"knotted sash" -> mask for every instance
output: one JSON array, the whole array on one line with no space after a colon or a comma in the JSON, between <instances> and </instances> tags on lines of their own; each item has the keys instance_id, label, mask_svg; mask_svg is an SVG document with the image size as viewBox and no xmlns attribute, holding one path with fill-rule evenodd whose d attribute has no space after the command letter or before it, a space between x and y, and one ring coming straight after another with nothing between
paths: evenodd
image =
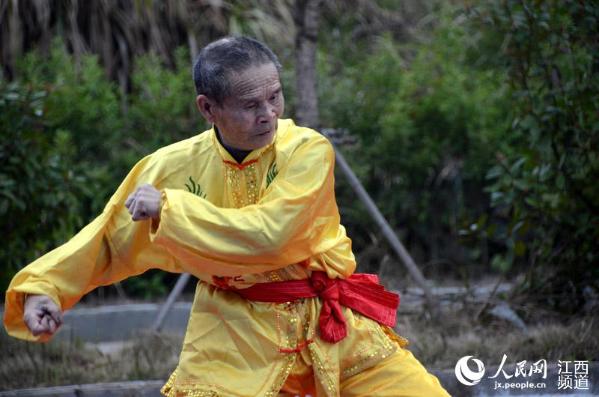
<instances>
[{"instance_id":1,"label":"knotted sash","mask_svg":"<svg viewBox=\"0 0 599 397\"><path fill-rule=\"evenodd\" d=\"M236 289L232 290L246 299L253 301L277 303L288 302L303 298L319 297L322 301L322 307L319 316L319 326L321 338L329 343L335 343L343 339L347 334L346 322L342 311L341 306L350 308L382 324L392 327L396 322L396 314L400 299L398 294L387 291L379 283L378 277L373 274L355 274L346 279L330 279L325 272L313 272L310 279L294 280L256 284L246 289Z\"/></svg>"}]
</instances>

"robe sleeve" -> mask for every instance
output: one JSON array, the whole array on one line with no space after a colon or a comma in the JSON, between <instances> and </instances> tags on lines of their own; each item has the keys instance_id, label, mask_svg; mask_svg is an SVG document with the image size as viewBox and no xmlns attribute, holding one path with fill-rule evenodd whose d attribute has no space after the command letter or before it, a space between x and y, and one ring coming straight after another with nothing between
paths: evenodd
<instances>
[{"instance_id":1,"label":"robe sleeve","mask_svg":"<svg viewBox=\"0 0 599 397\"><path fill-rule=\"evenodd\" d=\"M151 268L157 268L174 272L182 271L172 256L166 251L151 244L148 237L150 226L150 221L133 222L124 204L129 194L134 191L141 182L159 181L157 168L150 155L140 161L131 171L107 204L102 213L67 242L44 255L18 272L9 285L5 299L4 324L8 333L15 337L28 340L44 340L49 338L46 334L34 338L23 321L23 299L25 294L43 294L49 296L63 310L68 310L85 294L99 286L112 284L127 277L139 274Z\"/></svg>"},{"instance_id":2,"label":"robe sleeve","mask_svg":"<svg viewBox=\"0 0 599 397\"><path fill-rule=\"evenodd\" d=\"M157 229L151 231L151 239L156 245L163 246L191 272L195 271L220 276L233 276L275 270L304 260L316 254L324 252L347 238L340 230L340 219L334 193L334 151L331 145L324 137L316 136L299 145L289 157L288 161L269 186L258 203L240 208L221 208L200 197L181 190L163 189L164 201L161 212L161 219Z\"/></svg>"}]
</instances>

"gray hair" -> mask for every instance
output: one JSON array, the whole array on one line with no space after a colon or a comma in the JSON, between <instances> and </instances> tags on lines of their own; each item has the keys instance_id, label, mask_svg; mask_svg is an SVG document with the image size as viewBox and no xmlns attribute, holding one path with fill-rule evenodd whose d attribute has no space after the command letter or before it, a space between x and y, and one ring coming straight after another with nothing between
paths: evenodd
<instances>
[{"instance_id":1,"label":"gray hair","mask_svg":"<svg viewBox=\"0 0 599 397\"><path fill-rule=\"evenodd\" d=\"M282 67L276 55L264 44L252 38L241 36L239 37L224 37L209 44L201 50L194 64L193 71L193 77L197 95L203 94L221 104L231 93L229 78L231 73L239 73L252 66L258 66L268 63L272 63L280 74Z\"/></svg>"}]
</instances>

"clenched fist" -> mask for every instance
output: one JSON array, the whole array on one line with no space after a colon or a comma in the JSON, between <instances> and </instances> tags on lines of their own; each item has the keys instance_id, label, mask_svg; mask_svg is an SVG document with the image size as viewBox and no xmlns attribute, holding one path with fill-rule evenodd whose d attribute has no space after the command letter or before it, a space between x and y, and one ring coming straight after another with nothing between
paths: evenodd
<instances>
[{"instance_id":1,"label":"clenched fist","mask_svg":"<svg viewBox=\"0 0 599 397\"><path fill-rule=\"evenodd\" d=\"M145 184L136 189L136 191L129 195L125 203L125 205L131 215L133 221L138 221L148 219L158 219L160 214L161 198L161 192L153 186L149 184Z\"/></svg>"},{"instance_id":2,"label":"clenched fist","mask_svg":"<svg viewBox=\"0 0 599 397\"><path fill-rule=\"evenodd\" d=\"M25 301L23 318L25 323L34 336L37 336L44 333L51 335L55 333L62 323L62 313L60 309L52 299L45 295L29 295Z\"/></svg>"}]
</instances>

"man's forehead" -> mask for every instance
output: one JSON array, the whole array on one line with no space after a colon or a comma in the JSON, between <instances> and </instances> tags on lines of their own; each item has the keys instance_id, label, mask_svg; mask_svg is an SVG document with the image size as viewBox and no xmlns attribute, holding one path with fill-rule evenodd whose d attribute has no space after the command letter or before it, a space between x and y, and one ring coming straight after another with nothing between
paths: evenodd
<instances>
[{"instance_id":1,"label":"man's forehead","mask_svg":"<svg viewBox=\"0 0 599 397\"><path fill-rule=\"evenodd\" d=\"M281 86L278 70L272 63L255 66L251 66L239 72L232 72L229 76L229 82L231 89L231 96L241 99L259 96L274 90L278 90Z\"/></svg>"}]
</instances>

